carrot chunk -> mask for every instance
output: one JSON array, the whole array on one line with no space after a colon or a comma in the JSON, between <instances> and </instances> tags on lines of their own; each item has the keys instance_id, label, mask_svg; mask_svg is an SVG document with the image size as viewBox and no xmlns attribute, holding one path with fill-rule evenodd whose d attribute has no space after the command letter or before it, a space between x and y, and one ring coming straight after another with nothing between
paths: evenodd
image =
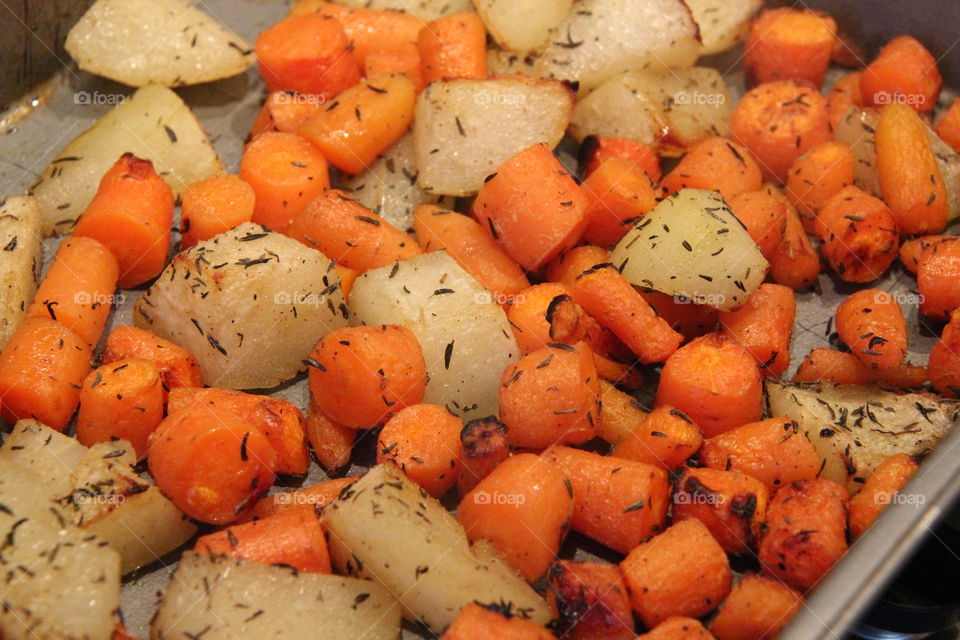
<instances>
[{"instance_id":1,"label":"carrot chunk","mask_svg":"<svg viewBox=\"0 0 960 640\"><path fill-rule=\"evenodd\" d=\"M895 502L897 495L918 469L918 461L905 454L896 454L881 462L866 480L861 491L849 501L849 522L851 535L854 540L862 536L889 505Z\"/></svg>"},{"instance_id":2,"label":"carrot chunk","mask_svg":"<svg viewBox=\"0 0 960 640\"><path fill-rule=\"evenodd\" d=\"M486 28L476 13L464 12L447 15L427 23L419 33L418 46L422 63L424 80L427 84L445 78L482 78L486 76Z\"/></svg>"},{"instance_id":3,"label":"carrot chunk","mask_svg":"<svg viewBox=\"0 0 960 640\"><path fill-rule=\"evenodd\" d=\"M699 450L704 436L691 419L680 411L668 405L662 405L653 409L640 424L616 443L611 455L654 465L666 471L673 471ZM601 412L602 420L607 409L605 404Z\"/></svg>"},{"instance_id":4,"label":"carrot chunk","mask_svg":"<svg viewBox=\"0 0 960 640\"><path fill-rule=\"evenodd\" d=\"M749 82L753 85L776 80L803 79L818 87L822 85L825 74L830 62L837 31L836 22L830 17L819 12L785 7L765 10L752 21L745 46L744 67Z\"/></svg>"},{"instance_id":5,"label":"carrot chunk","mask_svg":"<svg viewBox=\"0 0 960 640\"><path fill-rule=\"evenodd\" d=\"M719 313L719 321L722 327L722 333L744 346L755 358L762 374L766 376L779 376L788 368L790 360L790 346L796 314L796 304L793 290L781 285L764 283L736 310Z\"/></svg>"},{"instance_id":6,"label":"carrot chunk","mask_svg":"<svg viewBox=\"0 0 960 640\"><path fill-rule=\"evenodd\" d=\"M905 318L898 302L889 292L877 289L862 289L848 296L837 308L835 319L835 326L840 338L857 358L869 366L880 369L895 369L905 360L908 338Z\"/></svg>"},{"instance_id":7,"label":"carrot chunk","mask_svg":"<svg viewBox=\"0 0 960 640\"><path fill-rule=\"evenodd\" d=\"M718 640L773 640L799 610L803 603L801 595L779 581L755 574L745 574L734 587L711 624L710 630Z\"/></svg>"},{"instance_id":8,"label":"carrot chunk","mask_svg":"<svg viewBox=\"0 0 960 640\"><path fill-rule=\"evenodd\" d=\"M874 197L854 185L843 189L830 198L819 214L815 222L816 231L822 241L821 252L839 277L847 282L864 283L876 280L886 271L897 256L899 241L896 217L883 201Z\"/></svg>"},{"instance_id":9,"label":"carrot chunk","mask_svg":"<svg viewBox=\"0 0 960 640\"><path fill-rule=\"evenodd\" d=\"M861 91L865 105L881 107L888 104L900 103L909 105L917 111L924 112L933 110L936 106L942 83L936 60L924 46L913 37L904 35L890 40L883 48L877 57L865 68L861 77Z\"/></svg>"},{"instance_id":10,"label":"carrot chunk","mask_svg":"<svg viewBox=\"0 0 960 640\"><path fill-rule=\"evenodd\" d=\"M634 625L629 600L621 571L617 565L598 562L577 562L558 560L550 569L547 595L558 615L563 637L572 640L634 640Z\"/></svg>"},{"instance_id":11,"label":"carrot chunk","mask_svg":"<svg viewBox=\"0 0 960 640\"><path fill-rule=\"evenodd\" d=\"M408 477L422 487L432 496L439 498L456 484L460 471L460 460L464 454L460 438L463 425L460 419L441 406L428 404L417 404L402 409L387 421L380 433L377 449L377 464L389 462L399 466Z\"/></svg>"},{"instance_id":12,"label":"carrot chunk","mask_svg":"<svg viewBox=\"0 0 960 640\"><path fill-rule=\"evenodd\" d=\"M813 232L813 220L829 199L844 188L854 184L855 162L853 154L849 146L841 142L827 142L814 147L796 159L789 171L786 186L786 195L797 208L808 232Z\"/></svg>"},{"instance_id":13,"label":"carrot chunk","mask_svg":"<svg viewBox=\"0 0 960 640\"><path fill-rule=\"evenodd\" d=\"M582 307L574 301L566 287L559 283L546 282L524 289L513 298L507 310L507 317L521 351L524 355L545 347L552 343L575 344L584 338L586 331L586 314Z\"/></svg>"},{"instance_id":14,"label":"carrot chunk","mask_svg":"<svg viewBox=\"0 0 960 640\"><path fill-rule=\"evenodd\" d=\"M673 170L663 178L661 185L666 195L686 188L716 190L728 201L740 193L759 190L762 185L761 169L749 151L741 145L721 137L708 137L694 145L683 157Z\"/></svg>"},{"instance_id":15,"label":"carrot chunk","mask_svg":"<svg viewBox=\"0 0 960 640\"><path fill-rule=\"evenodd\" d=\"M493 415L468 422L461 431L460 438L463 455L459 462L460 472L456 482L459 496L464 496L471 491L504 460L510 455L510 449L507 436L508 428Z\"/></svg>"},{"instance_id":16,"label":"carrot chunk","mask_svg":"<svg viewBox=\"0 0 960 640\"><path fill-rule=\"evenodd\" d=\"M651 210L656 204L656 195L653 184L643 169L624 159L611 157L589 174L583 183L583 187L588 197L589 203L585 213L586 226L584 237L587 242L608 247L614 246L638 219Z\"/></svg>"},{"instance_id":17,"label":"carrot chunk","mask_svg":"<svg viewBox=\"0 0 960 640\"><path fill-rule=\"evenodd\" d=\"M181 247L185 249L252 220L255 204L255 194L251 186L235 175L223 173L189 185L182 194L181 213Z\"/></svg>"},{"instance_id":18,"label":"carrot chunk","mask_svg":"<svg viewBox=\"0 0 960 640\"><path fill-rule=\"evenodd\" d=\"M654 149L648 145L633 140L615 137L595 136L588 136L583 142L580 149L581 163L584 167L584 176L587 177L603 164L607 159L616 157L626 160L632 165L644 171L653 182L659 182L662 176L659 157Z\"/></svg>"},{"instance_id":19,"label":"carrot chunk","mask_svg":"<svg viewBox=\"0 0 960 640\"><path fill-rule=\"evenodd\" d=\"M685 468L679 475L673 497L673 516L675 522L693 518L706 525L714 539L729 553L739 554L746 552L753 546L765 517L768 498L768 489L762 482L740 471L703 468Z\"/></svg>"},{"instance_id":20,"label":"carrot chunk","mask_svg":"<svg viewBox=\"0 0 960 640\"><path fill-rule=\"evenodd\" d=\"M132 326L122 325L113 329L107 338L101 360L105 364L128 358L139 358L152 361L157 365L165 388L169 390L178 387L204 387L198 362L194 356L184 349L145 330Z\"/></svg>"},{"instance_id":21,"label":"carrot chunk","mask_svg":"<svg viewBox=\"0 0 960 640\"><path fill-rule=\"evenodd\" d=\"M547 630L524 618L511 615L492 605L488 607L472 601L464 607L443 634L440 640L486 640L493 637L502 640L553 640L554 636Z\"/></svg>"}]
</instances>

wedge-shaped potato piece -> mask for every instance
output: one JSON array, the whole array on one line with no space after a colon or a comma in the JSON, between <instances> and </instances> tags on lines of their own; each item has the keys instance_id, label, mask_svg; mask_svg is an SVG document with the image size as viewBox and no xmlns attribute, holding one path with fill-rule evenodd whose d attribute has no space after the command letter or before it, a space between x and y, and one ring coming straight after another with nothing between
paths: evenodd
<instances>
[{"instance_id":1,"label":"wedge-shaped potato piece","mask_svg":"<svg viewBox=\"0 0 960 640\"><path fill-rule=\"evenodd\" d=\"M26 310L35 294L42 261L42 232L39 205L34 197L10 197L0 202L0 275L0 351L5 347L11 336L25 318Z\"/></svg>"},{"instance_id":2,"label":"wedge-shaped potato piece","mask_svg":"<svg viewBox=\"0 0 960 640\"><path fill-rule=\"evenodd\" d=\"M697 25L683 0L582 0L563 22L551 30L548 43L536 66L537 75L580 83L580 89L592 89L613 75L631 69L664 68L680 68L692 66L701 52Z\"/></svg>"},{"instance_id":3,"label":"wedge-shaped potato piece","mask_svg":"<svg viewBox=\"0 0 960 640\"><path fill-rule=\"evenodd\" d=\"M151 563L185 543L198 528L164 496L158 488L143 481L133 468L137 455L128 441L119 440L95 445L87 450L84 457L70 475L73 488L71 492L58 501L75 525L107 542L121 556L121 570L124 574Z\"/></svg>"},{"instance_id":4,"label":"wedge-shaped potato piece","mask_svg":"<svg viewBox=\"0 0 960 640\"><path fill-rule=\"evenodd\" d=\"M0 468L13 464L27 469L41 479L34 491L35 499L51 501L56 500L73 491L73 484L71 475L87 453L87 448L80 444L76 439L63 434L35 420L19 420L0 448Z\"/></svg>"},{"instance_id":5,"label":"wedge-shaped potato piece","mask_svg":"<svg viewBox=\"0 0 960 640\"><path fill-rule=\"evenodd\" d=\"M474 10L471 0L340 0L336 3L353 8L366 8L378 10L396 10L406 12L418 17L425 21L430 21L451 13L470 12Z\"/></svg>"},{"instance_id":6,"label":"wedge-shaped potato piece","mask_svg":"<svg viewBox=\"0 0 960 640\"><path fill-rule=\"evenodd\" d=\"M347 325L347 310L332 262L318 251L258 225L247 223L179 253L134 306L134 323L188 350L198 359L206 385L236 389L266 388L281 384L306 368L303 362L318 339L333 330Z\"/></svg>"},{"instance_id":7,"label":"wedge-shaped potato piece","mask_svg":"<svg viewBox=\"0 0 960 640\"><path fill-rule=\"evenodd\" d=\"M733 214L717 191L684 189L661 202L626 234L611 253L611 261L632 284L723 310L733 309L742 304L763 281L769 266L745 228Z\"/></svg>"},{"instance_id":8,"label":"wedge-shaped potato piece","mask_svg":"<svg viewBox=\"0 0 960 640\"><path fill-rule=\"evenodd\" d=\"M493 38L502 48L518 52L525 52L540 48L547 43L551 31L567 18L571 10L572 0L474 0L474 6Z\"/></svg>"},{"instance_id":9,"label":"wedge-shaped potato piece","mask_svg":"<svg viewBox=\"0 0 960 640\"><path fill-rule=\"evenodd\" d=\"M702 55L708 55L721 52L734 46L746 36L751 18L763 5L763 0L685 0L698 24L702 43Z\"/></svg>"},{"instance_id":10,"label":"wedge-shaped potato piece","mask_svg":"<svg viewBox=\"0 0 960 640\"><path fill-rule=\"evenodd\" d=\"M169 87L202 83L236 75L245 71L255 60L252 48L242 39L204 12L184 0L97 0L68 33L64 47L81 69L121 83L138 87L153 83Z\"/></svg>"},{"instance_id":11,"label":"wedge-shaped potato piece","mask_svg":"<svg viewBox=\"0 0 960 640\"><path fill-rule=\"evenodd\" d=\"M393 266L370 270L356 280L350 296L351 323L368 325L393 324L403 325L415 333L421 345L429 377L424 402L442 405L465 420L496 414L498 410L500 377L504 369L519 357L519 350L502 308L492 301L494 297L442 250L400 262Z\"/></svg>"},{"instance_id":12,"label":"wedge-shaped potato piece","mask_svg":"<svg viewBox=\"0 0 960 640\"><path fill-rule=\"evenodd\" d=\"M5 578L0 603L0 627L6 640L24 640L109 639L117 619L120 591L120 561L118 555L101 540L71 526L50 502L38 499L37 492L41 477L16 464L5 464L0 472L0 502L5 506L0 511L0 539L4 540L0 562Z\"/></svg>"},{"instance_id":13,"label":"wedge-shaped potato piece","mask_svg":"<svg viewBox=\"0 0 960 640\"><path fill-rule=\"evenodd\" d=\"M198 121L176 93L163 87L152 85L138 90L129 98L106 114L89 129L70 142L54 159L30 189L40 206L45 235L68 233L95 194L102 176L124 152L131 152L139 157L151 160L159 174L165 179L178 196L188 185L223 171L223 166Z\"/></svg>"},{"instance_id":14,"label":"wedge-shaped potato piece","mask_svg":"<svg viewBox=\"0 0 960 640\"><path fill-rule=\"evenodd\" d=\"M552 147L559 143L568 124L573 107L573 92L561 82L539 80L518 76L490 79L459 79L439 81L428 86L418 98L414 126L414 146L420 186L425 192L444 195L467 196L477 192L486 177L512 156L537 143L545 142Z\"/></svg>"},{"instance_id":15,"label":"wedge-shaped potato piece","mask_svg":"<svg viewBox=\"0 0 960 640\"><path fill-rule=\"evenodd\" d=\"M500 558L485 551L482 558L472 552L462 527L442 505L391 465L378 465L343 492L324 514L324 524L329 533L331 557L340 570L349 574L371 577L400 598L408 618L426 623L437 635L453 621L462 607L472 602L499 604L509 608L513 614L544 624L552 617L544 600L517 574L509 570Z\"/></svg>"},{"instance_id":16,"label":"wedge-shaped potato piece","mask_svg":"<svg viewBox=\"0 0 960 640\"><path fill-rule=\"evenodd\" d=\"M960 402L944 399L927 393L893 392L870 387L817 383L794 384L768 379L766 387L770 415L789 416L797 423L802 433L812 442L823 462L821 476L845 485L853 493L859 491L863 482L882 461L895 454L920 455L931 451L938 442L960 419Z\"/></svg>"},{"instance_id":17,"label":"wedge-shaped potato piece","mask_svg":"<svg viewBox=\"0 0 960 640\"><path fill-rule=\"evenodd\" d=\"M681 152L703 138L714 135L725 136L729 134L729 121L733 104L722 76L717 70L705 67L695 67L664 72L647 72L633 71L615 75L577 103L571 121L570 133L580 140L590 135L622 137L656 146L661 154L673 155Z\"/></svg>"},{"instance_id":18,"label":"wedge-shaped potato piece","mask_svg":"<svg viewBox=\"0 0 960 640\"><path fill-rule=\"evenodd\" d=\"M176 640L201 637L205 640L267 639L276 640L396 640L400 632L400 608L393 597L382 587L374 582L339 576L313 573L300 573L290 567L265 565L238 558L186 552L183 557L163 597L151 626L151 639L156 640Z\"/></svg>"},{"instance_id":19,"label":"wedge-shaped potato piece","mask_svg":"<svg viewBox=\"0 0 960 640\"><path fill-rule=\"evenodd\" d=\"M434 202L436 198L424 192L417 183L418 173L414 155L413 133L407 133L362 173L350 178L343 186L359 203L374 211L392 225L404 231L410 231L413 226L413 212L417 205L428 202Z\"/></svg>"}]
</instances>

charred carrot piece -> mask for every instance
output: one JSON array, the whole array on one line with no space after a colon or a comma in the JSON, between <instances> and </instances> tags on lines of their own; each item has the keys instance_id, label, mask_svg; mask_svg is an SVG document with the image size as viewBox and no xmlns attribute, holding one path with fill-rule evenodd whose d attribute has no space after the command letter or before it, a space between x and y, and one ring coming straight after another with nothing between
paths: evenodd
<instances>
[{"instance_id":1,"label":"charred carrot piece","mask_svg":"<svg viewBox=\"0 0 960 640\"><path fill-rule=\"evenodd\" d=\"M585 225L584 217L589 201L583 190L566 171L546 144L537 144L515 155L498 168L497 172L488 177L479 192L472 206L473 214L519 265L529 271L535 271L561 253L575 245L582 235Z\"/></svg>"},{"instance_id":2,"label":"charred carrot piece","mask_svg":"<svg viewBox=\"0 0 960 640\"><path fill-rule=\"evenodd\" d=\"M744 52L744 69L749 82L754 85L777 80L803 79L818 87L822 85L825 74L830 62L837 31L836 22L827 15L809 10L783 7L765 10L751 23Z\"/></svg>"},{"instance_id":3,"label":"charred carrot piece","mask_svg":"<svg viewBox=\"0 0 960 640\"><path fill-rule=\"evenodd\" d=\"M896 217L883 201L874 197L854 185L843 189L828 200L816 219L816 230L822 241L821 252L840 278L848 282L865 283L878 279L897 257L899 238Z\"/></svg>"},{"instance_id":4,"label":"charred carrot piece","mask_svg":"<svg viewBox=\"0 0 960 640\"><path fill-rule=\"evenodd\" d=\"M599 562L576 562L559 559L550 569L547 596L557 613L563 637L573 640L634 640L634 626L631 609L622 574L617 565Z\"/></svg>"},{"instance_id":5,"label":"charred carrot piece","mask_svg":"<svg viewBox=\"0 0 960 640\"><path fill-rule=\"evenodd\" d=\"M585 310L575 302L564 285L549 282L532 286L518 293L507 308L507 317L522 353L526 354L543 348L552 343L575 344L584 338L586 331Z\"/></svg>"},{"instance_id":6,"label":"charred carrot piece","mask_svg":"<svg viewBox=\"0 0 960 640\"><path fill-rule=\"evenodd\" d=\"M908 104L919 112L931 111L935 108L942 84L942 79L935 59L925 47L913 37L904 35L895 38L886 44L875 59L864 70L861 79L861 91L865 106L882 106L899 102Z\"/></svg>"},{"instance_id":7,"label":"charred carrot piece","mask_svg":"<svg viewBox=\"0 0 960 640\"><path fill-rule=\"evenodd\" d=\"M854 355L866 364L875 368L888 370L897 368L905 359L908 341L906 324L900 304L889 292L877 289L862 289L848 296L839 306L836 312L835 325L840 338L851 350Z\"/></svg>"},{"instance_id":8,"label":"charred carrot piece","mask_svg":"<svg viewBox=\"0 0 960 640\"><path fill-rule=\"evenodd\" d=\"M91 350L97 346L116 298L115 293L119 272L119 267L116 259L108 248L96 240L84 237L69 237L62 242L27 311L27 317L48 317L61 323L86 341Z\"/></svg>"},{"instance_id":9,"label":"charred carrot piece","mask_svg":"<svg viewBox=\"0 0 960 640\"><path fill-rule=\"evenodd\" d=\"M621 553L626 553L664 528L670 493L666 472L659 468L643 463L562 446L555 446L545 451L541 457L556 465L573 487L574 509L571 524L573 529Z\"/></svg>"},{"instance_id":10,"label":"charred carrot piece","mask_svg":"<svg viewBox=\"0 0 960 640\"><path fill-rule=\"evenodd\" d=\"M782 182L786 180L788 171L797 158L815 146L829 141L831 136L826 100L813 85L795 80L778 80L764 83L751 90L743 97L734 110L731 120L732 137L747 148L758 162L766 178Z\"/></svg>"},{"instance_id":11,"label":"charred carrot piece","mask_svg":"<svg viewBox=\"0 0 960 640\"><path fill-rule=\"evenodd\" d=\"M126 152L106 173L101 180L97 193L78 221L73 235L92 238L102 243L113 253L119 266L118 284L122 288L131 288L144 283L157 276L164 268L169 250L175 196L167 183L158 175L151 162Z\"/></svg>"},{"instance_id":12,"label":"charred carrot piece","mask_svg":"<svg viewBox=\"0 0 960 640\"><path fill-rule=\"evenodd\" d=\"M338 94L324 109L304 121L297 132L319 148L330 164L349 174L359 174L405 133L413 119L416 94L414 82L406 74L392 73L371 78Z\"/></svg>"},{"instance_id":13,"label":"charred carrot piece","mask_svg":"<svg viewBox=\"0 0 960 640\"><path fill-rule=\"evenodd\" d=\"M21 419L33 418L60 432L66 427L79 403L81 386L91 367L92 352L86 341L61 324L49 318L35 317L26 319L10 338L0 357L0 416L10 425Z\"/></svg>"},{"instance_id":14,"label":"charred carrot piece","mask_svg":"<svg viewBox=\"0 0 960 640\"><path fill-rule=\"evenodd\" d=\"M254 46L259 68L269 91L293 90L305 94L313 94L331 97L360 82L360 68L350 47L350 41L341 22L328 15L307 13L284 18L260 33Z\"/></svg>"},{"instance_id":15,"label":"charred carrot piece","mask_svg":"<svg viewBox=\"0 0 960 640\"><path fill-rule=\"evenodd\" d=\"M309 464L309 454L306 445L304 419L300 411L290 402L277 398L224 389L179 387L170 391L166 412L171 416L200 404L214 405L221 409L229 410L260 430L277 453L276 472L284 474L305 474Z\"/></svg>"},{"instance_id":16,"label":"charred carrot piece","mask_svg":"<svg viewBox=\"0 0 960 640\"><path fill-rule=\"evenodd\" d=\"M683 337L671 328L617 270L609 261L609 253L597 247L584 246L575 248L566 254L548 270L549 277L564 284L578 303L603 326L612 331L645 363L662 362L675 352Z\"/></svg>"},{"instance_id":17,"label":"charred carrot piece","mask_svg":"<svg viewBox=\"0 0 960 640\"><path fill-rule=\"evenodd\" d=\"M414 239L391 225L378 215L352 199L342 191L330 189L326 191L311 201L293 221L286 233L311 248L317 249L339 264L361 272L420 255L421 251Z\"/></svg>"},{"instance_id":18,"label":"charred carrot piece","mask_svg":"<svg viewBox=\"0 0 960 640\"><path fill-rule=\"evenodd\" d=\"M253 188L255 199L252 221L283 234L308 203L329 187L329 174L326 160L321 152L303 138L292 133L267 132L253 139L245 148L240 164L239 177Z\"/></svg>"},{"instance_id":19,"label":"charred carrot piece","mask_svg":"<svg viewBox=\"0 0 960 640\"><path fill-rule=\"evenodd\" d=\"M665 194L670 194L685 188L716 190L728 201L740 193L759 190L762 185L761 169L748 149L730 140L720 137L708 137L694 145L683 157L673 170L664 177L661 185Z\"/></svg>"},{"instance_id":20,"label":"charred carrot piece","mask_svg":"<svg viewBox=\"0 0 960 640\"><path fill-rule=\"evenodd\" d=\"M749 350L756 360L763 376L779 376L788 368L790 360L789 351L796 314L796 304L793 290L782 285L763 283L738 309L719 313L719 320L723 334L735 340Z\"/></svg>"},{"instance_id":21,"label":"charred carrot piece","mask_svg":"<svg viewBox=\"0 0 960 640\"><path fill-rule=\"evenodd\" d=\"M414 210L414 231L421 249L425 252L444 250L461 266L486 288L505 298L496 300L501 304L512 299L512 294L517 294L531 285L521 268L475 219L431 204L421 204Z\"/></svg>"},{"instance_id":22,"label":"charred carrot piece","mask_svg":"<svg viewBox=\"0 0 960 640\"><path fill-rule=\"evenodd\" d=\"M199 538L193 548L199 552L238 557L264 564L283 564L300 571L314 573L330 573L331 569L325 536L317 514L311 509L298 509L279 513L257 520L234 525Z\"/></svg>"},{"instance_id":23,"label":"charred carrot piece","mask_svg":"<svg viewBox=\"0 0 960 640\"><path fill-rule=\"evenodd\" d=\"M89 374L84 381L80 396L80 403L76 426L78 442L86 446L117 439L127 439L133 446L139 459L143 459L147 453L149 436L163 420L165 395L159 369L156 364L148 360L132 358L104 365Z\"/></svg>"},{"instance_id":24,"label":"charred carrot piece","mask_svg":"<svg viewBox=\"0 0 960 640\"><path fill-rule=\"evenodd\" d=\"M165 389L171 389L178 387L203 387L203 382L198 362L194 356L182 348L147 331L133 326L122 325L113 329L106 339L101 361L105 364L128 358L139 358L152 361L158 366Z\"/></svg>"},{"instance_id":25,"label":"charred carrot piece","mask_svg":"<svg viewBox=\"0 0 960 640\"><path fill-rule=\"evenodd\" d=\"M486 76L486 28L476 13L465 12L448 15L427 23L419 33L418 46L422 63L424 79L427 84L443 78L482 78Z\"/></svg>"},{"instance_id":26,"label":"charred carrot piece","mask_svg":"<svg viewBox=\"0 0 960 640\"><path fill-rule=\"evenodd\" d=\"M181 247L185 249L252 220L255 204L255 194L251 186L235 175L222 173L190 185L182 193L180 230L181 232Z\"/></svg>"},{"instance_id":27,"label":"charred carrot piece","mask_svg":"<svg viewBox=\"0 0 960 640\"><path fill-rule=\"evenodd\" d=\"M504 460L509 456L510 452L507 434L507 426L493 416L474 420L466 424L461 431L460 436L462 455L460 462L460 471L457 481L458 494L462 497L471 491Z\"/></svg>"},{"instance_id":28,"label":"charred carrot piece","mask_svg":"<svg viewBox=\"0 0 960 640\"><path fill-rule=\"evenodd\" d=\"M682 347L667 360L662 371L657 392L657 405L671 405L690 417L701 429L706 437L711 437L760 418L762 411L762 393L761 375L755 357L742 345L718 333L712 333L696 339Z\"/></svg>"}]
</instances>

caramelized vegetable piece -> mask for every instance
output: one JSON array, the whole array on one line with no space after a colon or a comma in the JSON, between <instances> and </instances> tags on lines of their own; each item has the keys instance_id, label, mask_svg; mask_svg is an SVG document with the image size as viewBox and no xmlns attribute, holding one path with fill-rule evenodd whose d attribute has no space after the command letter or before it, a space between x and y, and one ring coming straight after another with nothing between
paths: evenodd
<instances>
[{"instance_id":1,"label":"caramelized vegetable piece","mask_svg":"<svg viewBox=\"0 0 960 640\"><path fill-rule=\"evenodd\" d=\"M556 610L565 638L572 640L630 640L634 638L632 613L622 574L618 566L599 562L578 562L559 560L549 570L548 597Z\"/></svg>"},{"instance_id":2,"label":"caramelized vegetable piece","mask_svg":"<svg viewBox=\"0 0 960 640\"><path fill-rule=\"evenodd\" d=\"M789 587L777 580L754 574L745 574L734 587L710 625L710 630L718 640L773 640L799 610L803 603L801 595Z\"/></svg>"}]
</instances>

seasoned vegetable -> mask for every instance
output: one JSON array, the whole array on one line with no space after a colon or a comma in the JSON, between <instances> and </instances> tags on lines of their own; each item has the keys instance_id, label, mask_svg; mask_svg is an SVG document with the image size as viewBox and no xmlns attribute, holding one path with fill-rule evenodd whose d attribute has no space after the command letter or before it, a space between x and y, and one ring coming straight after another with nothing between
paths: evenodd
<instances>
[{"instance_id":1,"label":"seasoned vegetable","mask_svg":"<svg viewBox=\"0 0 960 640\"><path fill-rule=\"evenodd\" d=\"M708 55L721 52L732 47L746 35L752 15L763 6L763 0L685 0L699 28L702 44L701 55Z\"/></svg>"},{"instance_id":2,"label":"seasoned vegetable","mask_svg":"<svg viewBox=\"0 0 960 640\"><path fill-rule=\"evenodd\" d=\"M460 472L459 462L463 454L461 439L462 421L438 405L419 404L404 408L387 421L380 433L377 445L377 461L381 464L388 462L399 466L404 473L434 497L439 499L457 482Z\"/></svg>"},{"instance_id":3,"label":"seasoned vegetable","mask_svg":"<svg viewBox=\"0 0 960 640\"><path fill-rule=\"evenodd\" d=\"M745 574L733 588L716 616L710 625L710 632L719 640L771 640L776 637L800 608L803 602L801 595L780 581L755 574Z\"/></svg>"},{"instance_id":4,"label":"seasoned vegetable","mask_svg":"<svg viewBox=\"0 0 960 640\"><path fill-rule=\"evenodd\" d=\"M3 259L0 263L0 351L5 347L10 338L25 318L27 306L33 298L37 287L42 259L42 236L40 212L36 199L31 197L11 197L0 203L0 247L3 251Z\"/></svg>"},{"instance_id":5,"label":"seasoned vegetable","mask_svg":"<svg viewBox=\"0 0 960 640\"><path fill-rule=\"evenodd\" d=\"M478 0L474 4L487 29L498 44L505 49L523 54L538 48L547 43L551 30L562 22L571 11L572 0L550 0L546 2L542 0Z\"/></svg>"},{"instance_id":6,"label":"seasoned vegetable","mask_svg":"<svg viewBox=\"0 0 960 640\"><path fill-rule=\"evenodd\" d=\"M417 43L425 82L428 84L444 78L484 78L486 74L486 31L483 23L475 12L463 12L448 15L429 22L420 30Z\"/></svg>"},{"instance_id":7,"label":"seasoned vegetable","mask_svg":"<svg viewBox=\"0 0 960 640\"><path fill-rule=\"evenodd\" d=\"M565 560L559 560L550 568L548 596L557 611L561 629L570 640L632 640L634 636L634 626L629 599L620 569L616 565L598 562L576 562Z\"/></svg>"}]
</instances>

